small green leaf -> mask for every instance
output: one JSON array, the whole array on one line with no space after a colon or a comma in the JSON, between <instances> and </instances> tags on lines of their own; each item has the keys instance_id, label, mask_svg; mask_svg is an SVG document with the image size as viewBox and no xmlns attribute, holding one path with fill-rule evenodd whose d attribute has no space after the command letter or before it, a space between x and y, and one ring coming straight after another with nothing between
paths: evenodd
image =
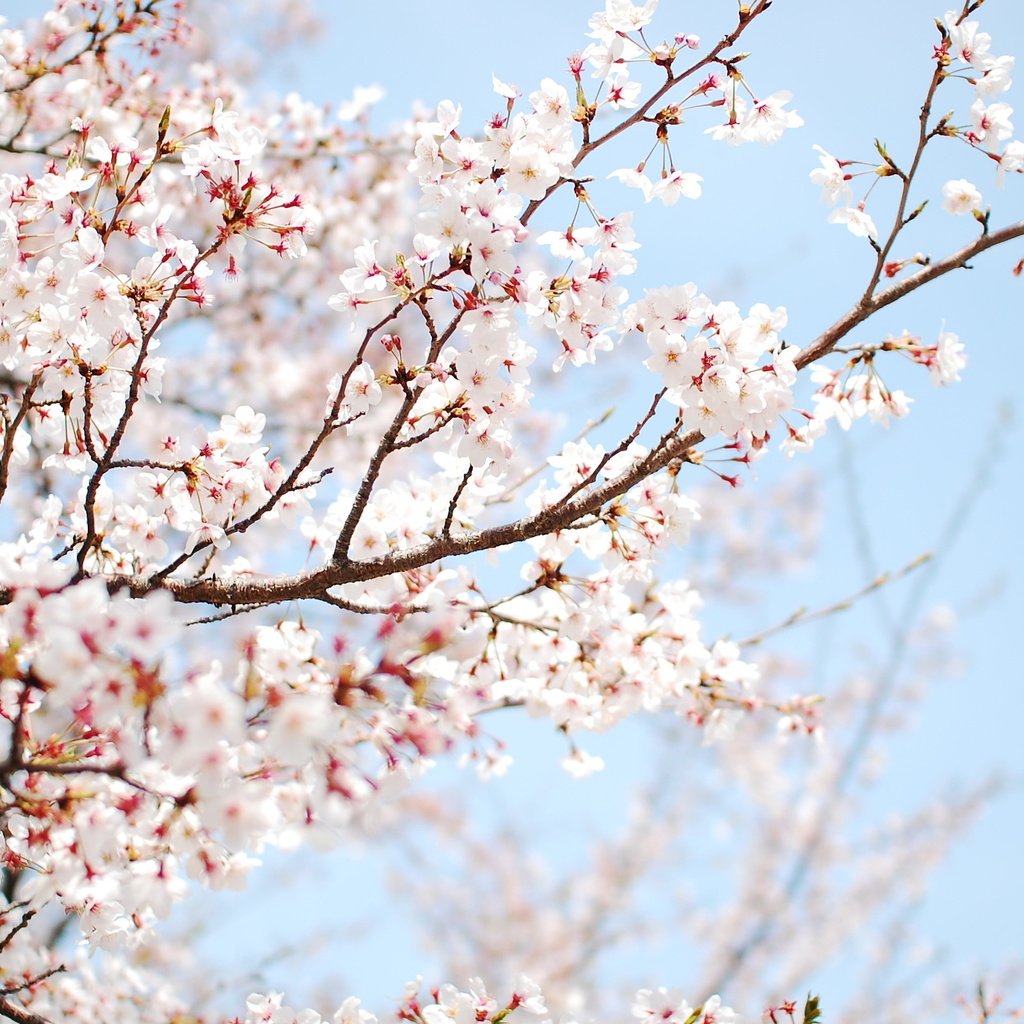
<instances>
[{"instance_id":1,"label":"small green leaf","mask_svg":"<svg viewBox=\"0 0 1024 1024\"><path fill-rule=\"evenodd\" d=\"M808 994L804 1009L803 1024L818 1024L821 1017L821 1012L819 1002L819 996Z\"/></svg>"},{"instance_id":2,"label":"small green leaf","mask_svg":"<svg viewBox=\"0 0 1024 1024\"><path fill-rule=\"evenodd\" d=\"M904 219L904 225L909 223L920 215L928 204L928 200L924 200Z\"/></svg>"}]
</instances>

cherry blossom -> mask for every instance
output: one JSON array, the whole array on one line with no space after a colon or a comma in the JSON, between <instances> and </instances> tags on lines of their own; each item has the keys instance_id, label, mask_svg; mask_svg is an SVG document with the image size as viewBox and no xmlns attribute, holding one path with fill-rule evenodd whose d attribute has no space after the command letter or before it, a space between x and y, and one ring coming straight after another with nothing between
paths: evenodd
<instances>
[{"instance_id":1,"label":"cherry blossom","mask_svg":"<svg viewBox=\"0 0 1024 1024\"><path fill-rule=\"evenodd\" d=\"M831 207L843 202L849 203L852 198L852 190L848 183L849 177L844 170L841 162L817 145L813 148L820 154L819 159L821 166L810 173L811 182L822 188L822 197Z\"/></svg>"},{"instance_id":2,"label":"cherry blossom","mask_svg":"<svg viewBox=\"0 0 1024 1024\"><path fill-rule=\"evenodd\" d=\"M924 207L915 178L924 147L942 138L1002 180L1024 164L1006 101L1013 65L963 9L940 22L930 94L955 87L961 117L936 121L910 154L838 161L822 148L812 176L839 222L870 246L870 282L852 313L813 339L789 337L790 313L762 292L746 307L698 282L629 285L643 258L627 190L666 205L705 198L701 174L675 167L673 145L699 168L700 139L771 144L804 123L787 91L755 92L756 60L739 46L771 4L742 4L708 47L651 1L610 0L589 19L589 44L569 60L570 89L553 76L523 90L492 77L502 110L475 128L452 99L385 131L370 128L381 90L369 86L326 108L296 95L254 100L216 12L154 0L61 0L25 30L0 26L0 363L0 496L6 501L0 572L3 871L0 1014L32 1024L69 1019L138 1022L196 1019L188 993L144 965L190 887L243 888L267 848L324 847L365 837L445 757L496 779L516 757L486 729L490 714L519 707L565 742L564 770L579 779L604 767L584 737L643 714L671 716L702 742L728 744L754 719L793 737L822 739L815 694L773 695L754 647L707 630L699 583L663 577L666 560L708 522L693 481L698 471L734 489L755 460L811 447L833 421L846 431L864 417L882 424L908 414L913 399L884 378L900 356L945 385L966 366L959 335L861 334L874 312L1024 232L1022 224L995 225L971 181L954 177L942 189L947 212L975 214L974 235L946 256L893 248ZM407 989L396 1019L427 1024L551 1020L543 987L521 976L504 991L476 979ZM636 1019L731 1024L736 1015L717 997L642 988L631 1009ZM574 399L592 374L630 366L620 417L568 429ZM271 992L237 996L235 1021L316 1024L323 1016ZM374 1024L378 1018L348 996L330 1019L341 1024ZM604 146L618 138L631 152L615 170ZM498 583L482 555L515 562ZM59 944L62 921L76 933L77 948ZM856 193L854 165L875 183Z\"/></svg>"},{"instance_id":3,"label":"cherry blossom","mask_svg":"<svg viewBox=\"0 0 1024 1024\"><path fill-rule=\"evenodd\" d=\"M954 215L960 215L981 210L982 199L981 194L972 183L964 179L948 181L943 187L943 209Z\"/></svg>"},{"instance_id":4,"label":"cherry blossom","mask_svg":"<svg viewBox=\"0 0 1024 1024\"><path fill-rule=\"evenodd\" d=\"M852 235L876 240L878 234L878 230L872 218L866 211L862 202L856 206L850 207L837 208L830 213L828 219L829 223L844 224Z\"/></svg>"}]
</instances>

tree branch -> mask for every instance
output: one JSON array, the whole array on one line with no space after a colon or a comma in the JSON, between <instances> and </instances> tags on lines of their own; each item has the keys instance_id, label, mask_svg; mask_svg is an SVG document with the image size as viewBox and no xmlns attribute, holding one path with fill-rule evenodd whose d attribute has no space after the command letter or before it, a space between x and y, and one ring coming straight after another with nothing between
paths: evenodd
<instances>
[{"instance_id":1,"label":"tree branch","mask_svg":"<svg viewBox=\"0 0 1024 1024\"><path fill-rule=\"evenodd\" d=\"M573 168L577 168L594 151L637 124L645 121L649 112L656 107L670 91L708 65L723 62L720 53L734 45L756 18L767 10L773 0L758 0L745 15L741 15L735 29L724 37L703 57L679 74L674 74L669 70L667 80L640 106L629 116L599 137L582 145L572 161ZM569 182L571 178L561 178L547 189L543 198L530 201L519 221L525 226L544 202L563 185Z\"/></svg>"},{"instance_id":2,"label":"tree branch","mask_svg":"<svg viewBox=\"0 0 1024 1024\"><path fill-rule=\"evenodd\" d=\"M322 600L328 588L348 583L366 581L416 569L443 559L503 547L569 527L583 516L593 514L643 480L680 458L705 439L697 429L664 442L620 475L569 501L502 525L450 536L441 535L420 545L364 561L337 562L317 570L269 578L181 580L128 575L109 579L111 589L127 588L136 597L158 588L168 590L179 602L224 605L267 605L289 600L305 599ZM1024 220L980 237L955 252L854 306L808 345L794 360L799 370L827 355L843 338L872 315L928 283L967 265L974 256L1024 235Z\"/></svg>"},{"instance_id":3,"label":"tree branch","mask_svg":"<svg viewBox=\"0 0 1024 1024\"><path fill-rule=\"evenodd\" d=\"M54 1024L48 1019L17 1006L0 994L0 1014L18 1024Z\"/></svg>"}]
</instances>

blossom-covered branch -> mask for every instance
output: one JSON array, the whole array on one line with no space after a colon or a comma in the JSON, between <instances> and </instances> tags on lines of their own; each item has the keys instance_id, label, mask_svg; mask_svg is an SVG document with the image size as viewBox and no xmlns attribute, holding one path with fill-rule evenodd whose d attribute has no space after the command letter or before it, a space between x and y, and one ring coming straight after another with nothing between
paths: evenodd
<instances>
[{"instance_id":1,"label":"blossom-covered branch","mask_svg":"<svg viewBox=\"0 0 1024 1024\"><path fill-rule=\"evenodd\" d=\"M682 25L652 44L656 4L611 0L589 20L589 45L569 59L570 89L547 77L530 93L494 78L501 110L475 132L451 100L378 137L369 125L376 89L327 109L296 96L258 102L217 62L194 63L204 14L168 0L62 0L26 30L0 26L0 489L8 538L0 547L0 846L4 888L0 1013L18 1021L183 1019L185 999L122 957L147 942L192 879L212 887L241 886L266 844L331 843L359 833L442 754L458 749L486 776L503 772L508 755L481 723L491 711L522 706L570 739L574 773L596 767L572 736L608 728L640 712L670 711L712 741L758 711L807 736L820 736L814 694L781 699L759 690L760 669L735 642L705 639L696 587L660 576L664 554L684 544L701 513L692 485L699 466L732 486L755 460L808 448L828 424L904 414L908 400L884 385L881 367L898 356L927 368L936 384L955 381L965 361L957 335L853 338L876 312L1024 234L1024 221L995 228L972 182L954 177L943 190L945 212L971 215L981 233L950 253L893 259L907 225L925 215L916 190L926 146L948 138L1003 177L1024 167L1000 94L1009 89L1012 58L995 56L974 21L977 0L945 15L911 159L901 164L879 145L867 195L853 202L854 163L824 152L813 175L841 222L873 248L867 286L849 311L807 344L787 339L788 311L759 301L746 310L684 281L631 296L624 282L641 267L631 210L614 211L622 195L669 206L702 196L702 176L677 166L672 150L701 117L711 142L771 144L804 124L788 92L760 90L755 56L735 50L754 23L767 24L770 0L739 4L738 20L709 48ZM419 1024L503 1021L548 1012L538 986L523 978L499 1001L481 983L407 991L397 1018ZM561 441L561 413L590 366L616 365L617 351L629 354L623 410ZM731 1024L734 1014L710 993L695 1006L673 989L641 989L632 1010L638 1020ZM319 1022L318 1012L288 1010L279 994L251 995L245 1021ZM56 940L73 917L87 946L108 951L109 984ZM938 93L951 84L972 96L968 127L930 114ZM892 229L881 244L866 201L894 182ZM497 581L475 555L514 547L514 578ZM337 1024L371 1024L376 1018L348 999L333 1016ZM602 166L612 143L637 147L629 167ZM804 376L815 384L812 412L796 406ZM838 372L816 364L831 354L848 357ZM206 605L186 623L181 605ZM794 1021L795 1003L770 1010Z\"/></svg>"}]
</instances>

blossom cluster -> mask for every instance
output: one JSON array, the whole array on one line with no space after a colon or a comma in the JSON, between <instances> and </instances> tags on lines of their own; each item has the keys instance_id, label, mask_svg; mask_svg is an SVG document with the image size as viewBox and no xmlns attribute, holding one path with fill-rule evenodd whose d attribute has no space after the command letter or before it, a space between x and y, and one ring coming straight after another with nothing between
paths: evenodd
<instances>
[{"instance_id":1,"label":"blossom cluster","mask_svg":"<svg viewBox=\"0 0 1024 1024\"><path fill-rule=\"evenodd\" d=\"M418 981L408 985L397 1015L398 1019L426 1024L498 1024L512 1016L516 1019L541 1018L545 1024L550 1024L542 991L530 979L521 976L509 1001L503 1006L488 992L483 980L471 978L466 991L448 983L423 995ZM723 1005L719 995L712 996L695 1010L679 994L660 989L637 991L633 1007L633 1016L642 1021L657 1019L677 1024L695 1024L698 1020L708 1024L732 1024L738 1018L732 1009ZM246 1002L247 1013L244 1024L322 1024L323 1018L314 1010L295 1011L282 1004L282 993L254 993ZM331 1024L377 1024L378 1017L362 1007L358 999L349 998L331 1015ZM652 1003L660 1007L656 1013L652 1008Z\"/></svg>"},{"instance_id":2,"label":"blossom cluster","mask_svg":"<svg viewBox=\"0 0 1024 1024\"><path fill-rule=\"evenodd\" d=\"M1002 185L1006 174L1024 171L1024 142L1013 138L1012 105L992 98L1005 93L1011 88L1015 57L991 53L992 37L980 29L980 22L969 20L967 10L947 12L943 20L937 22L941 42L934 48L935 71L927 104L945 79L962 79L973 88L974 97L969 109L969 123L959 127L950 113L928 128L920 146L935 138L958 138L996 163L996 183ZM877 246L879 234L874 220L866 209L868 196L879 178L894 178L909 186L909 175L879 146L880 164L859 160L840 160L816 145L821 165L810 173L811 181L822 189L822 198L833 208L828 222L844 224L853 235L867 238ZM972 212L981 221L984 213L981 191L968 179L953 179L943 186L943 208L954 216ZM861 201L855 203L851 181L862 174L873 181ZM849 170L855 164L868 169L858 172Z\"/></svg>"},{"instance_id":3,"label":"blossom cluster","mask_svg":"<svg viewBox=\"0 0 1024 1024\"><path fill-rule=\"evenodd\" d=\"M800 411L804 421L797 429L791 426L782 447L788 455L811 447L825 432L828 421L833 420L846 431L856 420L866 416L876 423L887 425L891 420L909 414L911 400L901 389L889 389L880 374L875 356L880 352L899 352L916 364L928 367L934 386L942 386L957 381L967 362L963 344L954 332L942 331L934 344L927 345L907 332L876 345L858 346L841 370L833 371L823 366L812 368L810 379L818 387L813 396L814 408L812 412Z\"/></svg>"}]
</instances>

